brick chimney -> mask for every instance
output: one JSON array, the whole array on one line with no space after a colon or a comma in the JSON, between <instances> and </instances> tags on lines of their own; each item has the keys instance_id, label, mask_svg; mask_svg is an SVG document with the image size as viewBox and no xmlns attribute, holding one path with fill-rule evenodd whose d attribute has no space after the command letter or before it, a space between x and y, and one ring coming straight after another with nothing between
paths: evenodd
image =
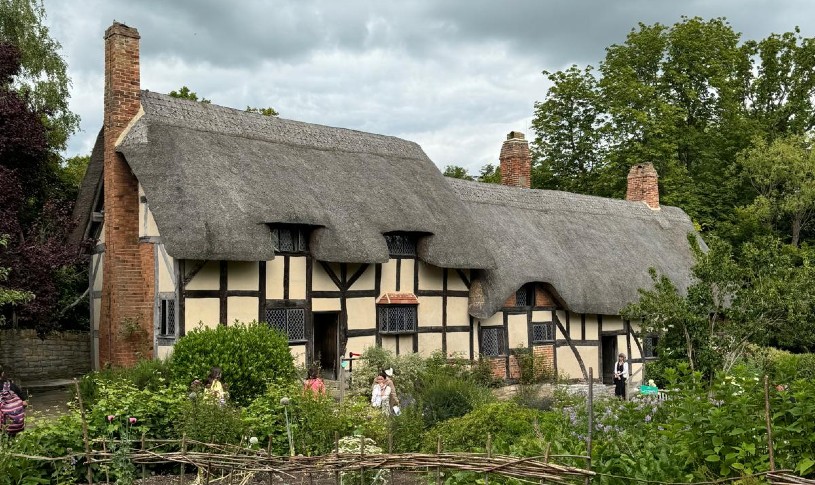
<instances>
[{"instance_id":1,"label":"brick chimney","mask_svg":"<svg viewBox=\"0 0 815 485\"><path fill-rule=\"evenodd\" d=\"M503 143L500 155L501 183L505 185L527 188L530 188L531 159L531 155L528 144L523 133L514 131L511 131Z\"/></svg>"},{"instance_id":2,"label":"brick chimney","mask_svg":"<svg viewBox=\"0 0 815 485\"><path fill-rule=\"evenodd\" d=\"M152 357L154 289L154 248L152 244L139 244L139 205L138 182L123 156L115 151L115 143L124 129L140 110L139 34L137 30L115 21L105 32L104 147L104 210L105 250L103 272L103 285L99 335L99 353L100 365L108 364L122 366L134 364L140 356L147 358Z\"/></svg>"},{"instance_id":3,"label":"brick chimney","mask_svg":"<svg viewBox=\"0 0 815 485\"><path fill-rule=\"evenodd\" d=\"M643 163L632 166L627 177L627 187L626 200L631 201L640 201L644 202L652 209L656 210L660 208L659 198L658 175L652 163Z\"/></svg>"}]
</instances>

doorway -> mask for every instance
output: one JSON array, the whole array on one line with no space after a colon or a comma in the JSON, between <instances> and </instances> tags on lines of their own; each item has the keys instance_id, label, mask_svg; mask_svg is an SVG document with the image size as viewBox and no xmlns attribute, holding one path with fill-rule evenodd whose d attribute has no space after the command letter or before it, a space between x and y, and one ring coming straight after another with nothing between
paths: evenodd
<instances>
[{"instance_id":1,"label":"doorway","mask_svg":"<svg viewBox=\"0 0 815 485\"><path fill-rule=\"evenodd\" d=\"M608 336L601 336L602 372L602 383L609 385L614 384L613 376L614 372L614 367L616 362L617 348L617 335L610 335Z\"/></svg>"},{"instance_id":2,"label":"doorway","mask_svg":"<svg viewBox=\"0 0 815 485\"><path fill-rule=\"evenodd\" d=\"M338 352L338 346L339 342L338 337L339 312L318 312L313 314L314 336L314 355L312 361L320 364L323 379L333 380L337 378Z\"/></svg>"}]
</instances>

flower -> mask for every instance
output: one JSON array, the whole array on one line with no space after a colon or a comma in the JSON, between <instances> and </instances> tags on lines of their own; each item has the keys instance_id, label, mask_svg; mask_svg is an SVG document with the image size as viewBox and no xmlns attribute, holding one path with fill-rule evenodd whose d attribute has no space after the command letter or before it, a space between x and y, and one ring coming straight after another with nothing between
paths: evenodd
<instances>
[{"instance_id":1,"label":"flower","mask_svg":"<svg viewBox=\"0 0 815 485\"><path fill-rule=\"evenodd\" d=\"M258 438L253 436L254 437L250 437L249 442L251 445L255 445L258 444L259 441Z\"/></svg>"},{"instance_id":2,"label":"flower","mask_svg":"<svg viewBox=\"0 0 815 485\"><path fill-rule=\"evenodd\" d=\"M129 420L129 422L131 425L136 423L137 422L137 418L133 417L130 417Z\"/></svg>"},{"instance_id":3,"label":"flower","mask_svg":"<svg viewBox=\"0 0 815 485\"><path fill-rule=\"evenodd\" d=\"M115 419L116 416L114 415L108 415L107 418L108 421L111 422Z\"/></svg>"},{"instance_id":4,"label":"flower","mask_svg":"<svg viewBox=\"0 0 815 485\"><path fill-rule=\"evenodd\" d=\"M651 415L646 415L645 417L645 421L646 423L651 422L652 418Z\"/></svg>"}]
</instances>

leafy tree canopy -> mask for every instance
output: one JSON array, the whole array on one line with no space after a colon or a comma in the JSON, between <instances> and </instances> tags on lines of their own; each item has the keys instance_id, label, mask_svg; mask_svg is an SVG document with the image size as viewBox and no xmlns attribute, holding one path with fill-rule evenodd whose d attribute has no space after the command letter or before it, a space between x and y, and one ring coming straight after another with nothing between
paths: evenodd
<instances>
[{"instance_id":1,"label":"leafy tree canopy","mask_svg":"<svg viewBox=\"0 0 815 485\"><path fill-rule=\"evenodd\" d=\"M186 86L182 86L178 91L173 90L168 95L174 98L183 99L194 101L198 101L209 104L211 100L202 97L199 100L197 93L192 91Z\"/></svg>"},{"instance_id":2,"label":"leafy tree canopy","mask_svg":"<svg viewBox=\"0 0 815 485\"><path fill-rule=\"evenodd\" d=\"M443 171L443 175L447 177L465 180L472 181L476 179L472 176L462 167L454 165L447 165Z\"/></svg>"},{"instance_id":3,"label":"leafy tree canopy","mask_svg":"<svg viewBox=\"0 0 815 485\"><path fill-rule=\"evenodd\" d=\"M278 116L279 112L275 110L275 109L271 107L265 108L256 108L247 106L245 111L247 112L260 114L266 116Z\"/></svg>"},{"instance_id":4,"label":"leafy tree canopy","mask_svg":"<svg viewBox=\"0 0 815 485\"><path fill-rule=\"evenodd\" d=\"M64 149L69 136L75 132L79 125L79 117L69 110L70 86L66 63L60 54L61 44L51 37L48 29L44 24L45 10L41 0L0 0L0 43L15 45L19 49L20 68L12 87L31 105L32 111L44 117L50 146L58 150Z\"/></svg>"}]
</instances>

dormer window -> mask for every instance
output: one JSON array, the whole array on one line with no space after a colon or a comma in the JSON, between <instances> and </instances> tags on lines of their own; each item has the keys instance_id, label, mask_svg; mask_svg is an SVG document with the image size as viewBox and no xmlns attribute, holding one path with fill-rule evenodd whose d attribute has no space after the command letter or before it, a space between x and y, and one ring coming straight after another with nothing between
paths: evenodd
<instances>
[{"instance_id":1,"label":"dormer window","mask_svg":"<svg viewBox=\"0 0 815 485\"><path fill-rule=\"evenodd\" d=\"M308 231L307 227L299 225L281 225L272 226L272 234L274 247L276 253L293 254L302 254L308 252Z\"/></svg>"},{"instance_id":2,"label":"dormer window","mask_svg":"<svg viewBox=\"0 0 815 485\"><path fill-rule=\"evenodd\" d=\"M401 232L393 232L384 235L388 248L391 257L416 257L417 253L417 244L418 236L414 234Z\"/></svg>"},{"instance_id":3,"label":"dormer window","mask_svg":"<svg viewBox=\"0 0 815 485\"><path fill-rule=\"evenodd\" d=\"M521 307L530 306L534 305L534 284L526 284L520 288L516 291L515 302L515 306Z\"/></svg>"}]
</instances>

